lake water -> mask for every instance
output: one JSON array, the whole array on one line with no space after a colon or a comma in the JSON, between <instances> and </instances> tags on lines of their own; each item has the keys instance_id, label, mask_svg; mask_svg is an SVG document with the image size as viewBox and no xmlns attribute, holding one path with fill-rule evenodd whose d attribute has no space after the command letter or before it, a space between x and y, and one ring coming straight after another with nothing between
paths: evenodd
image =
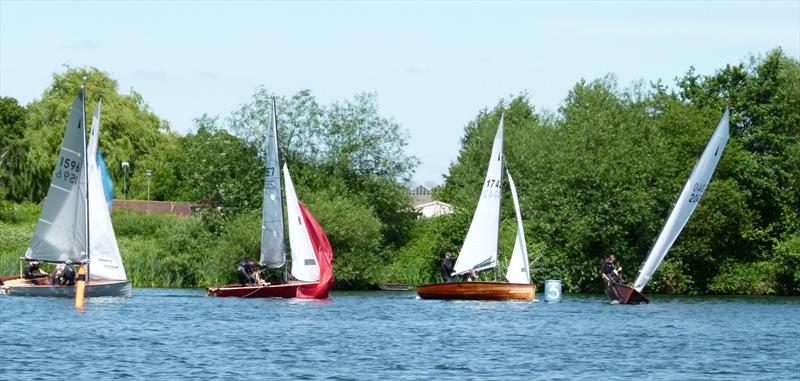
<instances>
[{"instance_id":1,"label":"lake water","mask_svg":"<svg viewBox=\"0 0 800 381\"><path fill-rule=\"evenodd\" d=\"M800 298L667 298L651 296L652 304L639 306L609 305L603 295L580 296L566 295L562 303L482 302L456 302L417 300L414 292L334 292L328 301L264 299L205 298L202 290L136 289L132 299L89 299L84 311L75 311L72 300L44 298L0 297L0 379L50 380L55 379L252 379L415 380L448 379L550 380L593 379L797 379L800 361Z\"/></svg>"}]
</instances>

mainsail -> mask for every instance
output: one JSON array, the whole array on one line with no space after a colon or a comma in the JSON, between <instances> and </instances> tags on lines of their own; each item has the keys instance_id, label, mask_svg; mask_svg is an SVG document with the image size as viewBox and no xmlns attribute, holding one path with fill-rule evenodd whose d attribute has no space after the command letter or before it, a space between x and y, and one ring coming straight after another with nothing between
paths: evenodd
<instances>
[{"instance_id":1,"label":"mainsail","mask_svg":"<svg viewBox=\"0 0 800 381\"><path fill-rule=\"evenodd\" d=\"M508 171L506 171L509 182L512 198L514 204L517 223L517 229L515 243L511 258L508 267L506 275L507 280L512 283L521 283L530 284L530 274L527 247L517 193L513 179Z\"/></svg>"},{"instance_id":2,"label":"mainsail","mask_svg":"<svg viewBox=\"0 0 800 381\"><path fill-rule=\"evenodd\" d=\"M286 258L284 238L284 229L279 158L277 139L277 116L274 98L272 104L272 113L270 127L268 133L265 172L265 178L263 200L262 223L261 255L260 262L268 267L277 268L283 266Z\"/></svg>"},{"instance_id":3,"label":"mainsail","mask_svg":"<svg viewBox=\"0 0 800 381\"><path fill-rule=\"evenodd\" d=\"M289 235L291 249L292 263L291 274L298 280L312 282L320 280L320 269L305 220L303 219L300 207L290 175L287 166L284 164L283 168L284 174Z\"/></svg>"},{"instance_id":4,"label":"mainsail","mask_svg":"<svg viewBox=\"0 0 800 381\"><path fill-rule=\"evenodd\" d=\"M76 262L84 260L87 254L86 199L80 186L85 186L86 141L85 136L84 101L84 91L82 87L72 104L62 144L42 211L33 236L25 255L26 258L54 262L63 262L69 260Z\"/></svg>"},{"instance_id":5,"label":"mainsail","mask_svg":"<svg viewBox=\"0 0 800 381\"><path fill-rule=\"evenodd\" d=\"M727 109L718 124L699 160L696 164L675 205L647 258L634 284L634 290L641 292L664 258L696 207L710 180L723 151L729 136L729 112Z\"/></svg>"},{"instance_id":6,"label":"mainsail","mask_svg":"<svg viewBox=\"0 0 800 381\"><path fill-rule=\"evenodd\" d=\"M493 144L488 168L485 180L483 184L481 195L469 229L463 245L454 267L455 273L462 274L473 270L478 271L495 267L497 263L497 258L500 209L502 190L501 186L504 115L502 115Z\"/></svg>"},{"instance_id":7,"label":"mainsail","mask_svg":"<svg viewBox=\"0 0 800 381\"><path fill-rule=\"evenodd\" d=\"M98 160L88 160L89 215L90 257L89 269L90 279L121 280L127 280L126 275L115 235L105 194L102 175L102 169ZM98 149L100 126L101 100L99 102L92 121L92 127L87 152L88 158L94 158Z\"/></svg>"}]
</instances>

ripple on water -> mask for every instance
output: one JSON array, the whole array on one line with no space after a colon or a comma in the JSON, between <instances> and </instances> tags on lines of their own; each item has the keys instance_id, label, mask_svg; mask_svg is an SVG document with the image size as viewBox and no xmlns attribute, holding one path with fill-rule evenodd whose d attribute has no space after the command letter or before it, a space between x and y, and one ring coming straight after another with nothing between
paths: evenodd
<instances>
[{"instance_id":1,"label":"ripple on water","mask_svg":"<svg viewBox=\"0 0 800 381\"><path fill-rule=\"evenodd\" d=\"M0 297L0 379L50 379L62 377L66 368L74 377L101 379L323 379L338 380L367 379L533 379L564 380L598 378L701 379L793 379L798 368L800 298L653 298L653 303L640 306L609 305L601 296L565 296L563 303L456 302L417 300L413 292L333 293L330 301L205 298L201 290L135 289L133 299L90 299L83 313L75 311L69 299Z\"/></svg>"}]
</instances>

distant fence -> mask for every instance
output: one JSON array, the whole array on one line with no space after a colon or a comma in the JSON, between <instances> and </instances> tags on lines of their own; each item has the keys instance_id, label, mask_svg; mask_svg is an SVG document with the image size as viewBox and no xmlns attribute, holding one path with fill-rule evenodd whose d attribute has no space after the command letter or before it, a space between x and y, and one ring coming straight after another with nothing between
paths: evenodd
<instances>
[{"instance_id":1,"label":"distant fence","mask_svg":"<svg viewBox=\"0 0 800 381\"><path fill-rule=\"evenodd\" d=\"M113 209L124 209L144 213L170 214L180 216L187 216L192 215L197 208L199 208L199 204L187 202L157 201L135 200L119 200L115 199L113 205Z\"/></svg>"}]
</instances>

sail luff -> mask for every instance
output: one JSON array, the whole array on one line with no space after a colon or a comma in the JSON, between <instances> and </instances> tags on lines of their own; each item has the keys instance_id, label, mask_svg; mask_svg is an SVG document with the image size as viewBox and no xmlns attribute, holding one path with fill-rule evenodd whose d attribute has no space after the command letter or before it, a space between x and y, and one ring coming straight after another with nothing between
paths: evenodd
<instances>
[{"instance_id":1,"label":"sail luff","mask_svg":"<svg viewBox=\"0 0 800 381\"><path fill-rule=\"evenodd\" d=\"M273 98L272 103L272 113L268 135L265 168L265 178L263 196L262 223L261 252L260 262L264 265L273 268L282 267L286 261L286 252L284 239L283 203L281 191L281 179L277 135L277 117L275 101Z\"/></svg>"},{"instance_id":2,"label":"sail luff","mask_svg":"<svg viewBox=\"0 0 800 381\"><path fill-rule=\"evenodd\" d=\"M511 258L507 269L506 278L510 283L524 283L528 284L531 282L527 246L524 233L524 229L521 214L516 188L513 179L508 171L506 171L512 198L514 205L517 224L517 229L515 243Z\"/></svg>"},{"instance_id":3,"label":"sail luff","mask_svg":"<svg viewBox=\"0 0 800 381\"><path fill-rule=\"evenodd\" d=\"M692 214L704 192L712 176L729 137L729 112L727 109L719 122L694 168L668 218L639 273L634 285L636 291L641 292L665 257L674 242Z\"/></svg>"},{"instance_id":4,"label":"sail luff","mask_svg":"<svg viewBox=\"0 0 800 381\"><path fill-rule=\"evenodd\" d=\"M462 274L474 270L496 267L499 235L499 220L500 204L502 195L501 180L503 141L504 115L502 115L493 144L487 172L480 197L469 229L460 253L454 267L455 273Z\"/></svg>"},{"instance_id":5,"label":"sail luff","mask_svg":"<svg viewBox=\"0 0 800 381\"><path fill-rule=\"evenodd\" d=\"M80 261L85 259L86 248L85 219L86 200L82 197L81 184L85 175L85 138L83 114L83 89L80 89L73 102L58 157L55 164L47 197L32 238L25 255L26 258L51 262Z\"/></svg>"}]
</instances>

